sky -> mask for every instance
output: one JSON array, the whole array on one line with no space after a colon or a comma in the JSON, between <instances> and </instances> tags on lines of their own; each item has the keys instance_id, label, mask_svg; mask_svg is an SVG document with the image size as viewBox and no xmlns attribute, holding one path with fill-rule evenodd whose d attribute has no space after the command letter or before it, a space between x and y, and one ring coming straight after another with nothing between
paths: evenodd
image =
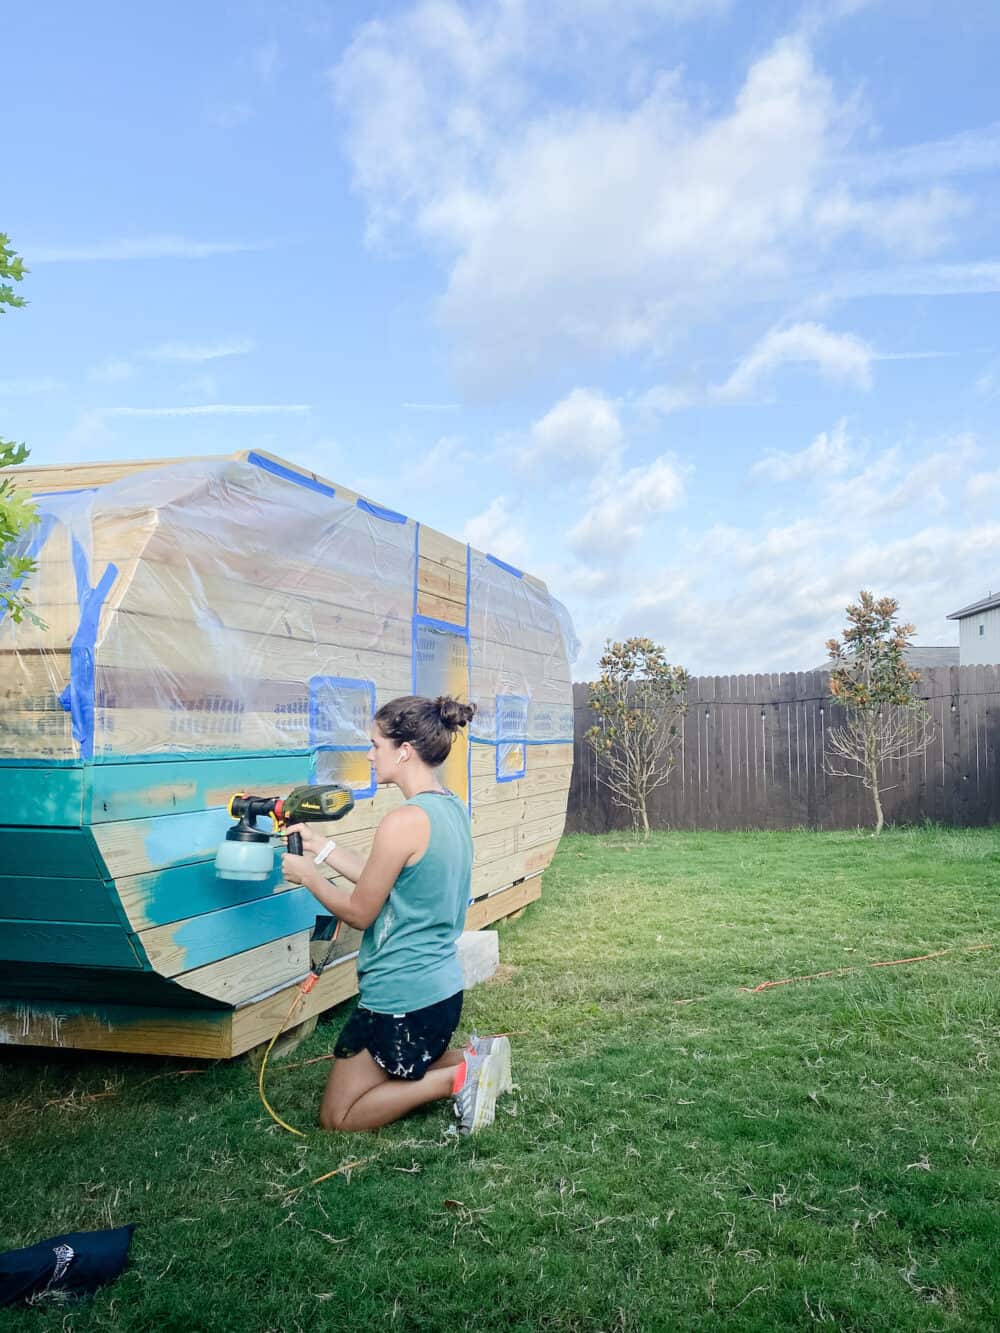
<instances>
[{"instance_id":1,"label":"sky","mask_svg":"<svg viewBox=\"0 0 1000 1333\"><path fill-rule=\"evenodd\" d=\"M348 0L246 0L224 3L50 0L4 13L6 132L0 222L31 271L20 287L30 306L0 316L0 435L27 443L33 464L270 451L540 575L571 612L582 645L574 675L591 677L605 640L644 634L694 674L807 670L817 665L861 588L896 597L920 644L958 644L949 613L1000 589L1000 90L1000 5L988 0L536 0L353 3Z\"/></svg>"}]
</instances>

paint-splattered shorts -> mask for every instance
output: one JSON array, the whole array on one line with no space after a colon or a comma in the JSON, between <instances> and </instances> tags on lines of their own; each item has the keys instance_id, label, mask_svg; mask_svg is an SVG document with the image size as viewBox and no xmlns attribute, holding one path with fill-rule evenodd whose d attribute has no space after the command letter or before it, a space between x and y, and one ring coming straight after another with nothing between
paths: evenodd
<instances>
[{"instance_id":1,"label":"paint-splattered shorts","mask_svg":"<svg viewBox=\"0 0 1000 1333\"><path fill-rule=\"evenodd\" d=\"M366 1049L376 1062L390 1077L408 1080L420 1080L429 1068L446 1050L460 1019L464 993L460 991L447 999L406 1014L386 1014L374 1012L359 1005L340 1033L334 1052L335 1058L349 1058Z\"/></svg>"}]
</instances>

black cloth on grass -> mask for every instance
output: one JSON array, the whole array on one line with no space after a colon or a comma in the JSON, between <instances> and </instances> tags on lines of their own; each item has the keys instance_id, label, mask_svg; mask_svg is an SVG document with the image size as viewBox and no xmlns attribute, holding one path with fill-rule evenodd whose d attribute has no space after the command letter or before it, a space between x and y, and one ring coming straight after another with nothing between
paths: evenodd
<instances>
[{"instance_id":1,"label":"black cloth on grass","mask_svg":"<svg viewBox=\"0 0 1000 1333\"><path fill-rule=\"evenodd\" d=\"M29 1247L0 1254L0 1307L50 1292L83 1295L116 1278L126 1267L134 1225L94 1232L69 1233L41 1241Z\"/></svg>"}]
</instances>

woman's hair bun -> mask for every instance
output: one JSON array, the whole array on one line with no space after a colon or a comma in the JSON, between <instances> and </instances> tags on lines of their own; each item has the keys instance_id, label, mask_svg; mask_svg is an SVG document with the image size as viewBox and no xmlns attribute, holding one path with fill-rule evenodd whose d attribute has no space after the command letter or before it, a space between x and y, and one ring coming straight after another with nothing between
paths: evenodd
<instances>
[{"instance_id":1,"label":"woman's hair bun","mask_svg":"<svg viewBox=\"0 0 1000 1333\"><path fill-rule=\"evenodd\" d=\"M442 723L449 731L456 732L460 727L468 725L476 711L475 705L461 702L449 696L440 696L435 700L435 706Z\"/></svg>"}]
</instances>

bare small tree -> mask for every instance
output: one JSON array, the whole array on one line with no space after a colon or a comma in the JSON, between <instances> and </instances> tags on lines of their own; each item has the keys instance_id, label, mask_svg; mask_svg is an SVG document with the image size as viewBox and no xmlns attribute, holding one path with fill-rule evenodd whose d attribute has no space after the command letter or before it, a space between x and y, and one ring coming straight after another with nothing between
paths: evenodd
<instances>
[{"instance_id":1,"label":"bare small tree","mask_svg":"<svg viewBox=\"0 0 1000 1333\"><path fill-rule=\"evenodd\" d=\"M905 651L915 630L912 624L897 624L898 602L888 596L876 600L870 591L862 590L859 603L847 606L848 624L840 639L830 639L826 645L833 663L829 687L834 701L844 705L848 715L846 723L827 732L825 766L830 775L857 778L873 796L877 836L885 825L881 797L888 788L881 785L884 765L922 755L933 741L935 725L923 701L913 691L921 675L906 665Z\"/></svg>"},{"instance_id":2,"label":"bare small tree","mask_svg":"<svg viewBox=\"0 0 1000 1333\"><path fill-rule=\"evenodd\" d=\"M633 637L623 642L607 642L599 664L602 675L590 688L589 705L599 720L585 735L597 757L597 779L610 789L613 803L629 811L634 831L649 839L648 799L652 791L669 780L680 735L679 724L686 709L685 694L689 676L683 668L669 664L661 647L648 638Z\"/></svg>"}]
</instances>

